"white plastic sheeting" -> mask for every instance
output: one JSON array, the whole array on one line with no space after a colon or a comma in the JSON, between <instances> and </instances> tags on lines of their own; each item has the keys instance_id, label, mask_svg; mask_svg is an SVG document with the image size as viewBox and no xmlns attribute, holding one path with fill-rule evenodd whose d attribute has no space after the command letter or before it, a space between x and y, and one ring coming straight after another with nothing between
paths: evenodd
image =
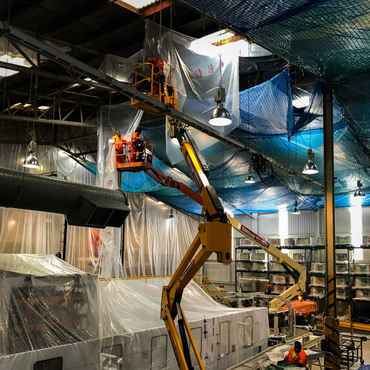
<instances>
[{"instance_id":1,"label":"white plastic sheeting","mask_svg":"<svg viewBox=\"0 0 370 370\"><path fill-rule=\"evenodd\" d=\"M126 348L122 354L124 369L174 369L178 367L162 321L159 316L162 291L162 287L168 283L169 278L150 278L148 279L130 279L101 282L102 296L106 298L103 302L104 306L102 311L110 315L102 315L103 323L103 336L114 338L114 345L121 345ZM191 282L185 290L182 299L182 305L206 369L224 369L254 354L257 350L266 348L269 332L266 308L256 308L230 309L213 301L199 286ZM125 332L130 336L119 337Z\"/></svg>"},{"instance_id":2,"label":"white plastic sheeting","mask_svg":"<svg viewBox=\"0 0 370 370\"><path fill-rule=\"evenodd\" d=\"M98 148L97 171L99 178L99 182L100 186L103 186L105 171L106 160L109 153L109 141L115 134L117 130L120 130L123 137L127 140L131 140L131 135L135 130L139 124L143 114L143 112L131 107L131 102L115 105L106 105L101 107L100 112L100 120L98 130Z\"/></svg>"},{"instance_id":3,"label":"white plastic sheeting","mask_svg":"<svg viewBox=\"0 0 370 370\"><path fill-rule=\"evenodd\" d=\"M216 105L214 99L217 87L221 85L225 89L226 97L224 105L230 112L233 124L223 127L213 127L221 132L227 134L240 124L239 97L239 48L218 47L206 42L167 29L147 20L144 47L144 53L147 58L152 55L165 61L164 70L167 82L175 87L180 111L208 125L209 116ZM173 164L182 160L179 150L173 144L167 132L167 154ZM209 145L213 144L212 140Z\"/></svg>"},{"instance_id":4,"label":"white plastic sheeting","mask_svg":"<svg viewBox=\"0 0 370 370\"><path fill-rule=\"evenodd\" d=\"M0 324L1 345L0 368L32 370L36 361L55 361L55 370L58 362L63 361L63 368L74 369L173 369L177 366L163 321L159 319L162 286L169 282L167 278L133 279L115 279L102 281L73 267L53 256L27 255L9 255L1 255L0 262L1 279L0 284L1 295ZM206 369L224 369L266 347L269 333L266 308L231 309L214 302L194 283L190 283L183 293L182 304Z\"/></svg>"},{"instance_id":5,"label":"white plastic sheeting","mask_svg":"<svg viewBox=\"0 0 370 370\"><path fill-rule=\"evenodd\" d=\"M173 274L180 262L183 256L191 244L198 230L199 222L180 212L172 210L174 218L169 218L171 210L168 206L155 201L142 194L134 194L128 193L128 202L131 211L125 222L125 252L124 267L125 271L128 276L162 275Z\"/></svg>"},{"instance_id":6,"label":"white plastic sheeting","mask_svg":"<svg viewBox=\"0 0 370 370\"><path fill-rule=\"evenodd\" d=\"M0 350L2 356L17 353L35 350L77 342L84 341L99 337L99 310L96 304L98 300L97 278L82 272L54 256L2 254L0 260L1 279L0 284L1 296L0 329L1 340Z\"/></svg>"},{"instance_id":7,"label":"white plastic sheeting","mask_svg":"<svg viewBox=\"0 0 370 370\"><path fill-rule=\"evenodd\" d=\"M98 259L95 265L95 269L94 273L98 273L101 277L112 277L117 278L123 276L122 264L120 254L122 242L122 229L115 227L107 227L98 231L100 235L98 253ZM120 188L118 184L116 162L116 153L114 140L109 142L109 152L106 158L105 169L104 176L100 176L98 180L100 186L110 189L118 189Z\"/></svg>"},{"instance_id":8,"label":"white plastic sheeting","mask_svg":"<svg viewBox=\"0 0 370 370\"><path fill-rule=\"evenodd\" d=\"M64 216L59 214L0 207L0 253L25 253L54 254L58 252L62 252L64 223ZM41 169L29 171L36 174L49 174L53 172L69 180L91 185L95 182L95 176L81 166L62 151L54 147L46 146L37 146L37 154ZM80 268L85 269L90 261L88 240L89 230L85 228L68 227L67 260ZM0 149L0 167L29 172L22 166L26 153L26 146L19 145L1 144Z\"/></svg>"}]
</instances>

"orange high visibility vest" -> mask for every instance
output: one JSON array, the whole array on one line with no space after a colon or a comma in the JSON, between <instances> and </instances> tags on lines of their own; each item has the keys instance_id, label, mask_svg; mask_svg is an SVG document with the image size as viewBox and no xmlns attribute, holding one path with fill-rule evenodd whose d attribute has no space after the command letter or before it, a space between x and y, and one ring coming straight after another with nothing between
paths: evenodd
<instances>
[{"instance_id":1,"label":"orange high visibility vest","mask_svg":"<svg viewBox=\"0 0 370 370\"><path fill-rule=\"evenodd\" d=\"M285 357L285 359L288 359L289 363L289 365L295 365L299 364L303 366L306 366L307 364L307 356L303 349L302 348L298 354L295 353L294 348L293 346Z\"/></svg>"}]
</instances>

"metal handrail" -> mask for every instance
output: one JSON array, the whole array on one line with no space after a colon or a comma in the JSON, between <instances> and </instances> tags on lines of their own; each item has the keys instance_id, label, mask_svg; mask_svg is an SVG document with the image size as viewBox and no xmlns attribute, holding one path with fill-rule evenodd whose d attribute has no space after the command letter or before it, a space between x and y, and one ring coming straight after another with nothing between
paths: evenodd
<instances>
[{"instance_id":1,"label":"metal handrail","mask_svg":"<svg viewBox=\"0 0 370 370\"><path fill-rule=\"evenodd\" d=\"M194 280L198 282L199 286L200 284L209 296L210 296L218 302L221 303L217 297L208 286L208 282L209 283L212 285L219 295L223 300L224 305L231 307L230 303L227 300L222 293L208 276L200 274L201 275L198 275L194 276ZM198 277L201 277L205 283L206 284L201 283ZM211 293L210 295L208 292L209 290Z\"/></svg>"}]
</instances>

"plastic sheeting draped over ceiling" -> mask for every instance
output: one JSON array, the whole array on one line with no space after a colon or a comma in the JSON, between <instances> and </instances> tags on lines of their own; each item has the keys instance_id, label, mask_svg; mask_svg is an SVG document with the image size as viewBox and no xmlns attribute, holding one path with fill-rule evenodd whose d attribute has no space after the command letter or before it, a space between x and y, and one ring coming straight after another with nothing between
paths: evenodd
<instances>
[{"instance_id":1,"label":"plastic sheeting draped over ceiling","mask_svg":"<svg viewBox=\"0 0 370 370\"><path fill-rule=\"evenodd\" d=\"M242 124L230 134L256 151L268 156L300 173L307 160L307 149L312 148L315 154L315 160L321 173L312 177L322 183L323 175L322 94L321 85L317 84L310 97L310 103L305 109L292 109L292 88L288 72L286 70L267 82L240 93L241 116ZM257 181L255 185L246 185L244 181L249 169L250 155L238 151L212 139L207 143L207 136L203 135L202 152L210 168L210 180L224 204L233 212L257 212L276 211L281 204L291 209L298 194L301 209L316 210L323 205L323 190L309 182L305 182L275 167L276 180L269 186L263 184L258 178L257 174L253 173ZM338 205L350 205L351 191L355 191L357 179L362 179L365 188L369 187L367 169L369 158L351 130L342 119L342 115L338 105L334 101L336 193L342 197ZM132 192L145 192L174 207L196 214L200 214L200 206L174 189L163 187L144 173L122 173L122 190ZM184 159L176 164L177 170L166 164L171 162L165 149L165 125L158 127L146 127L142 134L142 138L151 140L154 144L154 166L166 175L184 183L196 191L190 172ZM118 117L122 117L118 107L111 107ZM133 116L129 107L124 107L127 117ZM115 127L123 129L127 124L121 126L118 123ZM196 139L198 131L191 129ZM370 199L366 198L363 204L368 204Z\"/></svg>"}]
</instances>

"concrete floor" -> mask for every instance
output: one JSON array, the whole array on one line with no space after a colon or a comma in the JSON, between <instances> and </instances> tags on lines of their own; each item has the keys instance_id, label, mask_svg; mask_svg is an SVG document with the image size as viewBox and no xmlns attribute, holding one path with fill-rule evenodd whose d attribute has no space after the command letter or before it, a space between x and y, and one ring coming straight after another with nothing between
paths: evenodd
<instances>
[{"instance_id":1,"label":"concrete floor","mask_svg":"<svg viewBox=\"0 0 370 370\"><path fill-rule=\"evenodd\" d=\"M370 335L363 335L366 336L368 339L368 341L363 343L363 349L364 365L370 365ZM357 369L361 366L362 366L359 362L350 368L353 369Z\"/></svg>"}]
</instances>

